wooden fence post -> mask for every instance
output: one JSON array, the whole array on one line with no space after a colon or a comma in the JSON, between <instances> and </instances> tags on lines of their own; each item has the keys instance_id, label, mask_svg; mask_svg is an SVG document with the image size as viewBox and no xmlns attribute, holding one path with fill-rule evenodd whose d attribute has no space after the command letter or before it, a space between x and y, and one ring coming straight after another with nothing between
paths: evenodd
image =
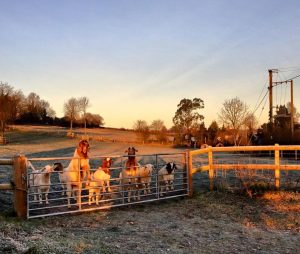
<instances>
[{"instance_id":1,"label":"wooden fence post","mask_svg":"<svg viewBox=\"0 0 300 254\"><path fill-rule=\"evenodd\" d=\"M275 149L274 153L275 159L275 185L276 189L279 189L280 187L280 149L279 144L275 144Z\"/></svg>"},{"instance_id":2,"label":"wooden fence post","mask_svg":"<svg viewBox=\"0 0 300 254\"><path fill-rule=\"evenodd\" d=\"M13 171L14 193L14 209L17 214L18 217L25 218L27 217L27 174L26 159L24 155L19 155L21 156L14 157L13 160Z\"/></svg>"},{"instance_id":3,"label":"wooden fence post","mask_svg":"<svg viewBox=\"0 0 300 254\"><path fill-rule=\"evenodd\" d=\"M209 169L209 176L210 186L210 190L211 192L214 188L214 171L213 158L212 147L210 146L208 151L208 155Z\"/></svg>"}]
</instances>

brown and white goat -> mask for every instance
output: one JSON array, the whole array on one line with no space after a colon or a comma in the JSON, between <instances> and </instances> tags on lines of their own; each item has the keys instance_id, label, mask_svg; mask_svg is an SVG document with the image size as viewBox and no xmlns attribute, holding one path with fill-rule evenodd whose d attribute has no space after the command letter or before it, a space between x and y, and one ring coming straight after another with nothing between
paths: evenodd
<instances>
[{"instance_id":1,"label":"brown and white goat","mask_svg":"<svg viewBox=\"0 0 300 254\"><path fill-rule=\"evenodd\" d=\"M87 140L81 140L78 145L74 152L73 158L67 167L62 170L64 171L59 174L59 178L63 188L62 195L63 195L65 189L67 190L68 208L70 208L70 199L72 195L77 197L77 203L79 203L81 195L82 181L90 180L90 169L88 153L89 149L89 144Z\"/></svg>"},{"instance_id":2,"label":"brown and white goat","mask_svg":"<svg viewBox=\"0 0 300 254\"><path fill-rule=\"evenodd\" d=\"M95 201L97 205L99 204L100 194L100 193L101 188L103 193L107 192L106 191L106 187L107 187L107 191L110 192L112 191L110 187L110 179L111 177L110 168L112 164L112 159L108 157L104 159L102 163L102 167L99 167L92 175L91 180L88 187L89 191L89 205L91 205L91 203ZM94 193L95 195L95 200L94 197Z\"/></svg>"},{"instance_id":3,"label":"brown and white goat","mask_svg":"<svg viewBox=\"0 0 300 254\"><path fill-rule=\"evenodd\" d=\"M125 168L120 172L119 177L120 187L121 185L121 187L122 194L123 198L126 190L128 194L128 202L130 202L131 196L133 194L135 200L135 192L137 188L137 177L136 179L137 173L137 169L139 166L136 159L135 154L135 153L139 151L133 147L129 147L125 152L129 153L128 154L128 158L125 164Z\"/></svg>"}]
</instances>

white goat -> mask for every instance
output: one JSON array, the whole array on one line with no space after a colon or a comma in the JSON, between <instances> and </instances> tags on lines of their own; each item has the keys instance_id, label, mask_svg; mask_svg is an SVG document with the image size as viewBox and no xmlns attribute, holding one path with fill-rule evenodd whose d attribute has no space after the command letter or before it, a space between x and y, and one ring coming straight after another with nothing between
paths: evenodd
<instances>
[{"instance_id":1,"label":"white goat","mask_svg":"<svg viewBox=\"0 0 300 254\"><path fill-rule=\"evenodd\" d=\"M49 205L48 196L49 191L51 183L50 176L50 175L54 170L55 166L46 165L43 169L39 170L34 170L34 167L29 177L29 185L31 190L34 194L34 201L37 201L37 195L39 198L39 203L41 204L43 203L42 194L46 195L45 196L45 203Z\"/></svg>"},{"instance_id":2,"label":"white goat","mask_svg":"<svg viewBox=\"0 0 300 254\"><path fill-rule=\"evenodd\" d=\"M177 169L176 164L172 162L170 163L168 163L163 167L159 170L158 175L158 179L160 195L162 196L163 194L161 193L165 190L167 192L170 190L174 190L174 170Z\"/></svg>"},{"instance_id":3,"label":"white goat","mask_svg":"<svg viewBox=\"0 0 300 254\"><path fill-rule=\"evenodd\" d=\"M105 167L99 167L92 175L91 180L88 187L89 191L89 205L91 205L91 202L94 202L94 193L96 198L95 200L97 205L99 204L100 194L100 188L104 194L106 191L106 186L108 191L108 192L112 192L111 188L110 187L110 177L111 179L110 171L111 159L106 157L105 162L106 162ZM104 166L104 162L103 165Z\"/></svg>"},{"instance_id":4,"label":"white goat","mask_svg":"<svg viewBox=\"0 0 300 254\"><path fill-rule=\"evenodd\" d=\"M154 168L155 167L151 164L146 164L146 165L138 167L137 169L137 173L136 178L137 176L138 190L138 199L140 200L140 189L141 187L144 191L144 195L152 193L151 192L151 187L150 189L152 173Z\"/></svg>"},{"instance_id":5,"label":"white goat","mask_svg":"<svg viewBox=\"0 0 300 254\"><path fill-rule=\"evenodd\" d=\"M68 208L71 208L70 201L71 196L77 196L77 203L79 203L81 196L82 181L84 181L87 174L88 180L90 180L90 168L88 156L89 143L85 140L80 140L79 144L75 150L73 158L67 168L64 168L62 172L58 175L63 188L62 195L63 195L66 187L67 191Z\"/></svg>"}]
</instances>

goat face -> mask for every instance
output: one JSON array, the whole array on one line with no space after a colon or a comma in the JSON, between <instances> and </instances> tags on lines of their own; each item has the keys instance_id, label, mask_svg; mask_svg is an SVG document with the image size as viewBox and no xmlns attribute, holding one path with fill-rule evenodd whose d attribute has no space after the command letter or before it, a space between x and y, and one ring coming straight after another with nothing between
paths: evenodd
<instances>
[{"instance_id":1,"label":"goat face","mask_svg":"<svg viewBox=\"0 0 300 254\"><path fill-rule=\"evenodd\" d=\"M78 145L77 148L77 152L79 156L86 159L88 158L89 144L87 140L81 140Z\"/></svg>"},{"instance_id":2,"label":"goat face","mask_svg":"<svg viewBox=\"0 0 300 254\"><path fill-rule=\"evenodd\" d=\"M177 169L176 164L172 162L170 163L171 162L167 163L166 168L167 171L169 175L170 174L176 169Z\"/></svg>"},{"instance_id":3,"label":"goat face","mask_svg":"<svg viewBox=\"0 0 300 254\"><path fill-rule=\"evenodd\" d=\"M109 157L108 157L104 159L102 163L102 168L110 168L112 164L112 159Z\"/></svg>"},{"instance_id":4,"label":"goat face","mask_svg":"<svg viewBox=\"0 0 300 254\"><path fill-rule=\"evenodd\" d=\"M51 173L55 170L52 169L54 168L49 165L47 165L40 171L47 174L50 173Z\"/></svg>"},{"instance_id":5,"label":"goat face","mask_svg":"<svg viewBox=\"0 0 300 254\"><path fill-rule=\"evenodd\" d=\"M128 158L135 158L136 151L137 152L139 151L134 147L130 147L124 152L127 153L128 153Z\"/></svg>"}]
</instances>

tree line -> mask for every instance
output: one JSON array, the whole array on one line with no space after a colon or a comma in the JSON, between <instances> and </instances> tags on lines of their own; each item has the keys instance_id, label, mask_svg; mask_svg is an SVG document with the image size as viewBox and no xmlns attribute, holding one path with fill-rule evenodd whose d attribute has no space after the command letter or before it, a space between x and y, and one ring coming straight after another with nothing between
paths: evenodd
<instances>
[{"instance_id":1,"label":"tree line","mask_svg":"<svg viewBox=\"0 0 300 254\"><path fill-rule=\"evenodd\" d=\"M155 120L149 126L145 120L139 120L135 122L133 128L137 133L141 141L146 142L151 138L151 134L155 135L158 142L166 142L168 135L175 136L175 143L179 145L192 146L200 147L204 144L213 146L220 145L224 146L229 145L272 145L276 143L285 144L300 143L300 137L295 136L291 138L290 122L290 118L286 117L282 117L282 109L275 114L275 119L274 124L271 128L269 123L265 123L260 126L258 124L258 120L247 104L237 97L235 97L224 101L220 110L217 116L217 120L213 120L207 128L204 123L204 117L200 112L204 107L204 101L199 98L189 99L183 98L179 103L173 119L173 125L168 131L162 120ZM287 113L290 112L290 102L286 106L282 106ZM295 113L295 117L294 121L297 122L299 117L299 113ZM296 107L293 111L296 112Z\"/></svg>"},{"instance_id":2,"label":"tree line","mask_svg":"<svg viewBox=\"0 0 300 254\"><path fill-rule=\"evenodd\" d=\"M104 125L104 119L98 114L94 114L87 112L87 108L91 105L87 97L75 98L70 98L64 105L64 117L60 118L56 117L56 113L50 105L50 103L43 99L42 100L38 94L31 92L26 97L21 90L17 90L7 83L0 82L0 130L2 138L8 124L44 124L64 126L73 126L98 127Z\"/></svg>"},{"instance_id":3,"label":"tree line","mask_svg":"<svg viewBox=\"0 0 300 254\"><path fill-rule=\"evenodd\" d=\"M254 114L249 110L249 106L237 97L224 101L216 119L212 121L207 128L204 123L204 117L200 112L204 107L204 102L201 98L186 99L188 98L181 99L178 105L173 118L173 126L169 129L166 128L163 120L158 119L154 120L149 124L144 120L139 119L133 124L133 128L142 143L153 141L163 143L170 141L179 145L192 145L201 146L202 144L213 145L258 145L279 143L282 144L290 144L300 142L300 137L292 137L290 127L291 123L290 118L282 116L282 112L290 113L290 102L285 106L281 106L275 115L274 123L271 127L269 122L258 127L258 121ZM58 119L55 112L48 102L42 99L35 93L31 93L26 97L21 90L17 90L6 83L0 82L0 126L1 136L4 136L5 129L7 124L46 124L64 126L70 126L70 132L72 133L74 127L99 127L104 125L104 119L98 114L93 114L87 111L91 105L88 97L70 98L63 105L64 113L64 117ZM295 107L295 122L300 118Z\"/></svg>"}]
</instances>

